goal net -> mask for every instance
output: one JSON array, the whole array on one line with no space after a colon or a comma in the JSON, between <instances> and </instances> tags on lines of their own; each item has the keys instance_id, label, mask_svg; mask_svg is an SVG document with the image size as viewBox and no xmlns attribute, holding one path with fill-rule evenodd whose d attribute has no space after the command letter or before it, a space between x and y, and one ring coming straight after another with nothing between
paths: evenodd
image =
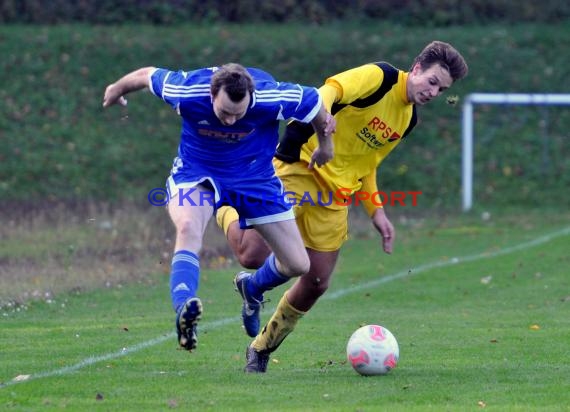
<instances>
[{"instance_id":1,"label":"goal net","mask_svg":"<svg viewBox=\"0 0 570 412\"><path fill-rule=\"evenodd\" d=\"M462 110L462 206L464 211L470 210L473 206L525 204L531 206L562 206L570 204L570 94L513 94L475 93L467 96L464 100Z\"/></svg>"}]
</instances>

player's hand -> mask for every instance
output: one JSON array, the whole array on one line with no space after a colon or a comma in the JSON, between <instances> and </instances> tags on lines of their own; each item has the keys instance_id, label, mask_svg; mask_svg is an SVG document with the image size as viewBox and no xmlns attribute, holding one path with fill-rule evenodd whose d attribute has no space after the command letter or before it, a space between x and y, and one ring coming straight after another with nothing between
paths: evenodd
<instances>
[{"instance_id":1,"label":"player's hand","mask_svg":"<svg viewBox=\"0 0 570 412\"><path fill-rule=\"evenodd\" d=\"M394 227L390 221L387 217L383 208L378 208L374 213L372 217L373 223L376 228L382 236L382 244L384 252L388 254L391 254L393 250L393 246L395 238L395 231Z\"/></svg>"},{"instance_id":2,"label":"player's hand","mask_svg":"<svg viewBox=\"0 0 570 412\"><path fill-rule=\"evenodd\" d=\"M334 154L332 135L336 130L336 120L330 113L326 112L326 117L324 121L324 124L316 128L319 144L313 153L308 168L313 169L315 164L320 167L325 164L333 158Z\"/></svg>"},{"instance_id":3,"label":"player's hand","mask_svg":"<svg viewBox=\"0 0 570 412\"><path fill-rule=\"evenodd\" d=\"M328 140L326 144L320 144L314 151L311 158L308 168L313 170L315 163L318 167L322 166L332 159L334 155L333 144L331 139L326 139Z\"/></svg>"},{"instance_id":4,"label":"player's hand","mask_svg":"<svg viewBox=\"0 0 570 412\"><path fill-rule=\"evenodd\" d=\"M103 107L105 108L115 104L118 104L122 106L127 106L127 98L126 100L120 91L113 83L106 88L103 99Z\"/></svg>"}]
</instances>

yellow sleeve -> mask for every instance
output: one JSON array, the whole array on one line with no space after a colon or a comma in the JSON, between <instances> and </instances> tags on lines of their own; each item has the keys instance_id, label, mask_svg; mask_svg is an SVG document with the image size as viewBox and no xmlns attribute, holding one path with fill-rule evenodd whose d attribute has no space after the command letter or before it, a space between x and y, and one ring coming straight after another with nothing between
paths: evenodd
<instances>
[{"instance_id":1,"label":"yellow sleeve","mask_svg":"<svg viewBox=\"0 0 570 412\"><path fill-rule=\"evenodd\" d=\"M366 98L376 91L382 83L384 78L384 73L380 67L375 64L367 64L351 69L344 72L337 74L326 79L325 85L333 87L337 89L337 99L334 101L343 104L349 104L359 99Z\"/></svg>"},{"instance_id":2,"label":"yellow sleeve","mask_svg":"<svg viewBox=\"0 0 570 412\"><path fill-rule=\"evenodd\" d=\"M342 89L338 85L334 84L325 84L319 88L319 93L322 97L323 103L326 109L329 113L333 104L334 103L339 101L342 97Z\"/></svg>"},{"instance_id":3,"label":"yellow sleeve","mask_svg":"<svg viewBox=\"0 0 570 412\"><path fill-rule=\"evenodd\" d=\"M378 192L376 177L376 168L372 173L368 175L361 179L362 186L360 190L371 195L374 193ZM370 218L378 208L382 208L382 206L378 206L378 200L376 200L376 204L373 203L372 198L362 199L362 204Z\"/></svg>"}]
</instances>

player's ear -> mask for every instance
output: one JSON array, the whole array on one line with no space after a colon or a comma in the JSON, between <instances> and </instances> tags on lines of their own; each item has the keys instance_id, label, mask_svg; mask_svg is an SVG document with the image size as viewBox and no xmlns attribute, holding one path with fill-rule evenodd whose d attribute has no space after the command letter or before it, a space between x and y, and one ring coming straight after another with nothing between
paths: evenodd
<instances>
[{"instance_id":1,"label":"player's ear","mask_svg":"<svg viewBox=\"0 0 570 412\"><path fill-rule=\"evenodd\" d=\"M422 72L422 68L420 63L418 62L416 63L415 63L412 69L412 73L415 75L420 74Z\"/></svg>"}]
</instances>

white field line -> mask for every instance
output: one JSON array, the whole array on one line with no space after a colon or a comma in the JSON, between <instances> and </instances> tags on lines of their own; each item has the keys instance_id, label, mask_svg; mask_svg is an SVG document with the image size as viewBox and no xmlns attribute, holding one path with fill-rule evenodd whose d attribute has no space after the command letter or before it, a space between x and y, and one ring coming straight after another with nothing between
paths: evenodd
<instances>
[{"instance_id":1,"label":"white field line","mask_svg":"<svg viewBox=\"0 0 570 412\"><path fill-rule=\"evenodd\" d=\"M325 294L322 299L335 299L359 291L368 289L396 280L437 268L501 256L527 249L549 242L556 238L570 234L570 226L566 228L538 237L533 240L499 250L460 257L455 257L448 260L427 263L416 267L348 288ZM167 340L175 338L176 334L172 333L161 336L118 351L98 356L89 357L73 365L49 371L41 372L35 374L22 376L13 379L0 385L0 389L12 385L27 382L36 379L68 374L93 364L118 358L159 344ZM242 318L238 316L200 324L200 329L205 331L239 321ZM271 307L266 309L273 311Z\"/></svg>"},{"instance_id":2,"label":"white field line","mask_svg":"<svg viewBox=\"0 0 570 412\"><path fill-rule=\"evenodd\" d=\"M453 257L443 261L438 261L425 264L415 267L365 283L326 294L323 298L334 299L358 291L367 289L392 281L420 273L431 269L449 266L463 263L492 258L531 248L541 244L547 243L556 238L570 234L570 226L566 228L538 237L530 241L495 251L483 252L478 254L459 257Z\"/></svg>"}]
</instances>

